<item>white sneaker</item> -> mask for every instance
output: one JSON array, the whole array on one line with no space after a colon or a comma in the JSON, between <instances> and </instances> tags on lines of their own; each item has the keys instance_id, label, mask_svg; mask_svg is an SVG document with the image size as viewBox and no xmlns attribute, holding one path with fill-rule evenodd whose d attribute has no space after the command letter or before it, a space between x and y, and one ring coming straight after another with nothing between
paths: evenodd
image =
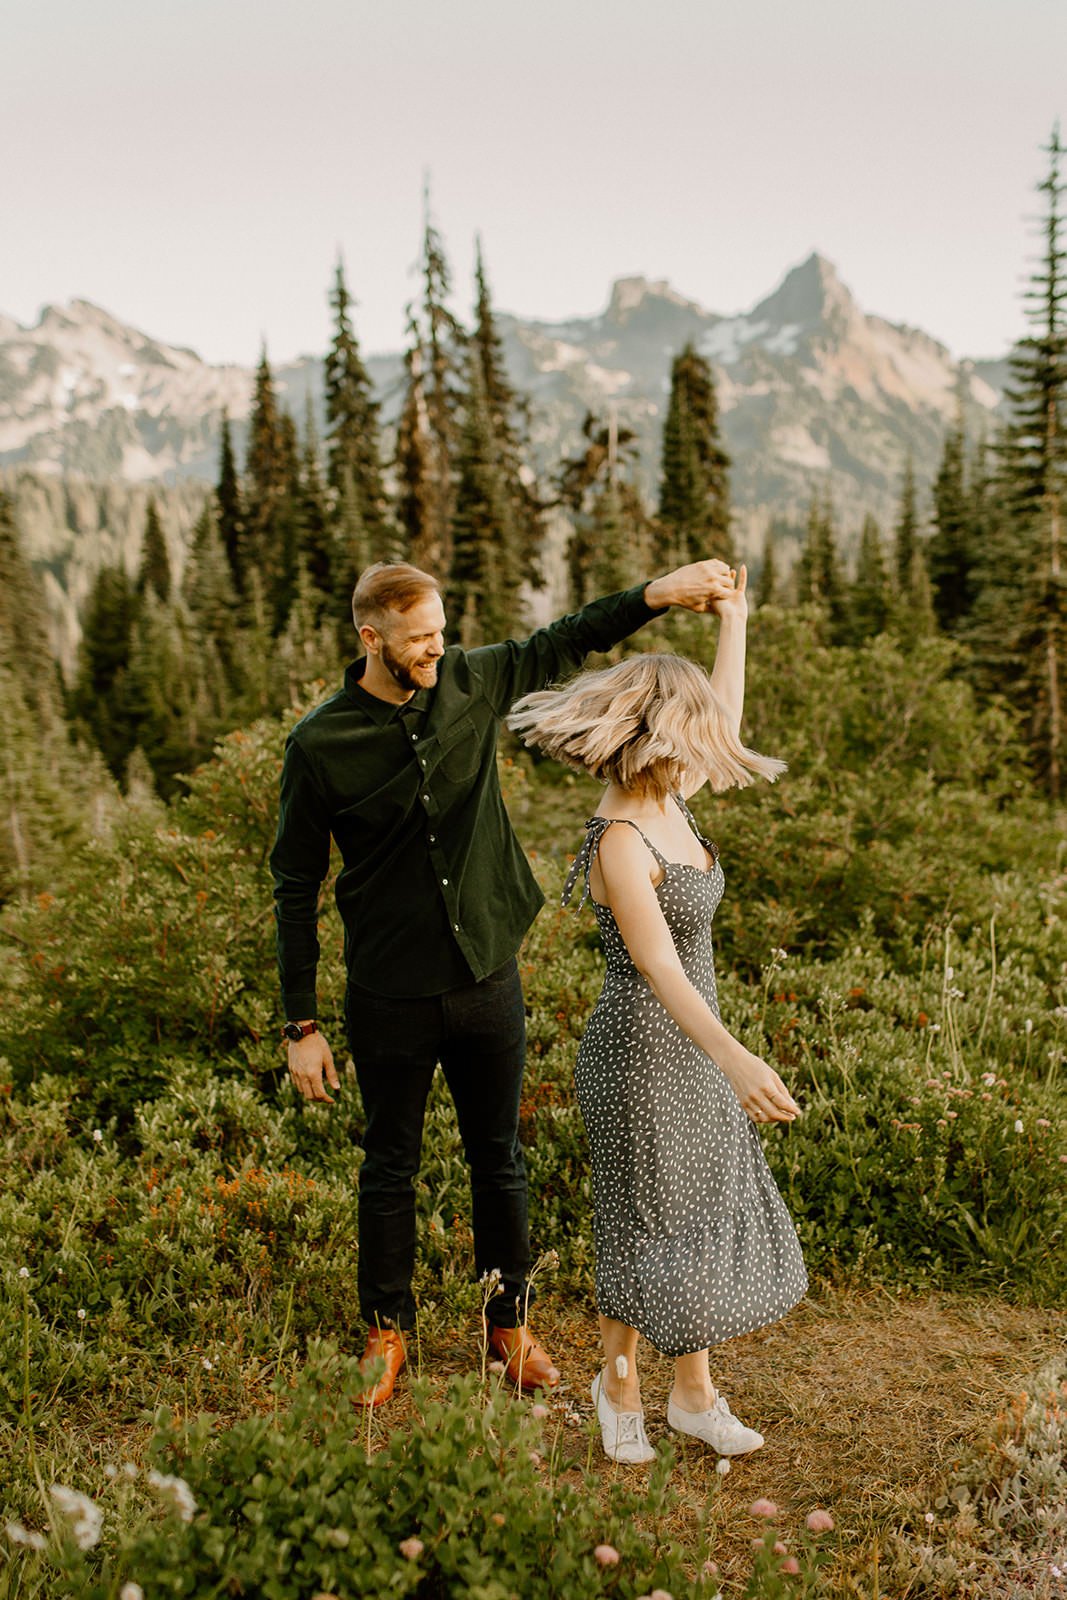
<instances>
[{"instance_id":1,"label":"white sneaker","mask_svg":"<svg viewBox=\"0 0 1067 1600\"><path fill-rule=\"evenodd\" d=\"M676 1431L699 1439L711 1446L721 1456L742 1455L759 1449L766 1442L759 1432L744 1425L730 1410L725 1399L720 1394L711 1409L700 1413L689 1413L676 1406L673 1399L669 1400L667 1413L669 1425Z\"/></svg>"},{"instance_id":2,"label":"white sneaker","mask_svg":"<svg viewBox=\"0 0 1067 1600\"><path fill-rule=\"evenodd\" d=\"M642 1412L618 1412L608 1398L603 1385L603 1373L599 1373L592 1383L591 1395L601 1429L604 1452L611 1460L627 1464L642 1464L655 1459L655 1452L645 1433Z\"/></svg>"}]
</instances>

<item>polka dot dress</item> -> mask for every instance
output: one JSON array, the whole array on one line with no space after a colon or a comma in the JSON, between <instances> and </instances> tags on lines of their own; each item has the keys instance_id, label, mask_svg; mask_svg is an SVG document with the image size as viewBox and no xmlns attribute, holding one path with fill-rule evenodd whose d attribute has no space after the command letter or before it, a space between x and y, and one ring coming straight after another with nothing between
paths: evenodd
<instances>
[{"instance_id":1,"label":"polka dot dress","mask_svg":"<svg viewBox=\"0 0 1067 1600\"><path fill-rule=\"evenodd\" d=\"M575 1081L592 1157L597 1306L602 1314L635 1328L666 1356L691 1353L775 1321L801 1299L808 1284L796 1234L764 1157L757 1129L742 1109L733 1088L712 1059L682 1032L633 964L610 909L594 902L607 965L605 981L578 1051ZM697 833L715 861L708 871L668 861L645 839L665 875L656 892L686 975L719 1017L710 923L725 889L716 847ZM581 872L589 895L588 873L606 829L619 820L594 817L587 825L587 837L567 880L562 902L566 905ZM696 832L696 821L681 799L677 800Z\"/></svg>"}]
</instances>

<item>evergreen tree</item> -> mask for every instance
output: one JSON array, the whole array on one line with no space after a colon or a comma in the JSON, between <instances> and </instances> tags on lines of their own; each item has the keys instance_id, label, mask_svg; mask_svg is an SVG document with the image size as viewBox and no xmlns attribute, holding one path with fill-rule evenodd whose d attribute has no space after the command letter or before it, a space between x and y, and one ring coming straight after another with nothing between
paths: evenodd
<instances>
[{"instance_id":1,"label":"evergreen tree","mask_svg":"<svg viewBox=\"0 0 1067 1600\"><path fill-rule=\"evenodd\" d=\"M571 603L577 608L600 595L633 585L650 567L654 534L639 492L629 478L636 453L636 434L618 424L613 412L605 424L588 412L582 426L584 445L578 455L564 462L558 478L560 501L570 512L572 524L567 550Z\"/></svg>"},{"instance_id":2,"label":"evergreen tree","mask_svg":"<svg viewBox=\"0 0 1067 1600\"><path fill-rule=\"evenodd\" d=\"M934 530L926 547L935 611L940 625L945 631L959 632L964 625L973 603L972 567L973 559L965 469L966 440L962 415L946 437L940 464L933 488Z\"/></svg>"},{"instance_id":3,"label":"evergreen tree","mask_svg":"<svg viewBox=\"0 0 1067 1600\"><path fill-rule=\"evenodd\" d=\"M272 372L264 345L258 365L246 456L246 494L245 543L240 562L242 592L247 591L250 570L258 572L269 607L272 611L279 597L285 560L282 508L290 487L289 451L275 392Z\"/></svg>"},{"instance_id":4,"label":"evergreen tree","mask_svg":"<svg viewBox=\"0 0 1067 1600\"><path fill-rule=\"evenodd\" d=\"M855 579L849 596L850 630L853 642L860 643L884 631L888 623L890 611L887 574L881 531L875 519L869 515L864 520L861 531Z\"/></svg>"},{"instance_id":5,"label":"evergreen tree","mask_svg":"<svg viewBox=\"0 0 1067 1600\"><path fill-rule=\"evenodd\" d=\"M242 496L233 447L228 414L224 411L222 417L220 440L219 476L216 491L216 501L219 532L228 563L235 592L239 597L244 591L243 561L246 547L246 537Z\"/></svg>"},{"instance_id":6,"label":"evergreen tree","mask_svg":"<svg viewBox=\"0 0 1067 1600\"><path fill-rule=\"evenodd\" d=\"M36 708L42 717L57 720L61 709L59 679L50 647L46 601L42 584L23 552L12 503L7 495L0 491L0 662L11 674L28 706Z\"/></svg>"},{"instance_id":7,"label":"evergreen tree","mask_svg":"<svg viewBox=\"0 0 1067 1600\"><path fill-rule=\"evenodd\" d=\"M420 319L409 311L409 346L405 359L407 383L398 431L396 463L399 511L410 559L442 578L450 571L462 399L461 369L466 336L447 304L452 284L442 240L431 220L427 193L422 256L423 298Z\"/></svg>"},{"instance_id":8,"label":"evergreen tree","mask_svg":"<svg viewBox=\"0 0 1067 1600\"><path fill-rule=\"evenodd\" d=\"M1014 688L1020 700L1030 709L1030 736L1053 798L1059 798L1063 783L1063 691L1064 651L1067 640L1067 594L1062 551L1064 498L1067 485L1067 251L1064 247L1062 199L1066 188L1059 174L1064 150L1057 124L1047 147L1048 171L1038 186L1046 205L1041 225L1042 255L1024 298L1031 332L1019 341L1011 357L1012 384L1009 390L1012 413L1003 452L1004 476L1016 539L1016 569L1028 574L1022 603L1008 616L1022 668Z\"/></svg>"},{"instance_id":9,"label":"evergreen tree","mask_svg":"<svg viewBox=\"0 0 1067 1600\"><path fill-rule=\"evenodd\" d=\"M922 545L918 543L914 549L907 588L908 602L907 628L900 630L904 638L926 638L937 631L937 621L926 553Z\"/></svg>"},{"instance_id":10,"label":"evergreen tree","mask_svg":"<svg viewBox=\"0 0 1067 1600\"><path fill-rule=\"evenodd\" d=\"M169 599L171 588L171 572L169 555L155 499L150 497L147 507L138 585L138 592L143 595L150 590L164 603Z\"/></svg>"},{"instance_id":11,"label":"evergreen tree","mask_svg":"<svg viewBox=\"0 0 1067 1600\"><path fill-rule=\"evenodd\" d=\"M832 508L828 495L824 501L814 494L810 507L805 532L805 541L795 569L795 583L797 603L817 606L825 615L830 643L844 643L848 623L844 585L840 567Z\"/></svg>"},{"instance_id":12,"label":"evergreen tree","mask_svg":"<svg viewBox=\"0 0 1067 1600\"><path fill-rule=\"evenodd\" d=\"M501 639L517 631L521 622L519 595L522 578L519 537L513 523L514 510L495 445L490 414L477 349L472 347L469 363L469 385L464 423L458 453L458 478L452 532L453 557L446 597L446 608L458 624L460 641L465 647Z\"/></svg>"},{"instance_id":13,"label":"evergreen tree","mask_svg":"<svg viewBox=\"0 0 1067 1600\"><path fill-rule=\"evenodd\" d=\"M533 476L525 470L527 410L508 380L503 348L492 307L480 238L476 243L475 281L476 301L472 348L480 370L492 442L511 511L511 531L518 541L517 558L526 581L541 584L540 555L543 538L542 507L526 480Z\"/></svg>"},{"instance_id":14,"label":"evergreen tree","mask_svg":"<svg viewBox=\"0 0 1067 1600\"><path fill-rule=\"evenodd\" d=\"M106 566L98 571L86 602L71 701L72 715L85 727L115 777L120 778L136 741L130 699L129 671L134 629L141 606L134 588L123 568Z\"/></svg>"},{"instance_id":15,"label":"evergreen tree","mask_svg":"<svg viewBox=\"0 0 1067 1600\"><path fill-rule=\"evenodd\" d=\"M375 560L385 556L391 537L381 468L379 406L373 397L371 380L364 364L350 314L352 303L345 281L343 263L339 257L330 299L335 319L334 335L325 360L325 393L327 461L327 481L338 499L348 473L357 498L359 515Z\"/></svg>"},{"instance_id":16,"label":"evergreen tree","mask_svg":"<svg viewBox=\"0 0 1067 1600\"><path fill-rule=\"evenodd\" d=\"M333 564L334 546L321 471L318 438L310 392L306 400L304 435L299 486L299 518L301 527L303 556L313 585L331 608L335 598ZM345 472L354 494L354 483L350 468L342 472L342 485L345 481Z\"/></svg>"},{"instance_id":17,"label":"evergreen tree","mask_svg":"<svg viewBox=\"0 0 1067 1600\"><path fill-rule=\"evenodd\" d=\"M658 554L661 563L692 560L715 556L732 563L728 475L729 459L720 443L717 399L710 365L689 343L672 362L669 402L663 432L659 520L664 530L665 546Z\"/></svg>"},{"instance_id":18,"label":"evergreen tree","mask_svg":"<svg viewBox=\"0 0 1067 1600\"><path fill-rule=\"evenodd\" d=\"M763 556L758 589L758 604L760 608L778 603L780 584L775 553L775 527L773 521L768 524L764 537L763 548Z\"/></svg>"},{"instance_id":19,"label":"evergreen tree","mask_svg":"<svg viewBox=\"0 0 1067 1600\"><path fill-rule=\"evenodd\" d=\"M189 557L183 582L183 596L202 636L213 641L223 660L228 659L236 617L236 599L230 566L216 519L209 504L194 526Z\"/></svg>"},{"instance_id":20,"label":"evergreen tree","mask_svg":"<svg viewBox=\"0 0 1067 1600\"><path fill-rule=\"evenodd\" d=\"M918 540L919 530L914 469L910 454L906 460L897 519L894 531L893 566L898 595L904 598L908 593L908 587L913 568L913 559Z\"/></svg>"},{"instance_id":21,"label":"evergreen tree","mask_svg":"<svg viewBox=\"0 0 1067 1600\"><path fill-rule=\"evenodd\" d=\"M173 604L162 604L150 590L135 622L131 641L128 678L128 698L132 738L126 760L139 745L150 766L161 795L173 793L178 775L192 770L208 756L219 730L219 705L205 674L203 656L189 610L180 599Z\"/></svg>"}]
</instances>

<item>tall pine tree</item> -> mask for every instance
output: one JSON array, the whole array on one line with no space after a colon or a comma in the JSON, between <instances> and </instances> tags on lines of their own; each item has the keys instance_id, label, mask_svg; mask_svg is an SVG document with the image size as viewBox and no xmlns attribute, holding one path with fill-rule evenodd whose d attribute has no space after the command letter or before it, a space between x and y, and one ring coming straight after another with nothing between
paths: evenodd
<instances>
[{"instance_id":1,"label":"tall pine tree","mask_svg":"<svg viewBox=\"0 0 1067 1600\"><path fill-rule=\"evenodd\" d=\"M849 596L850 632L852 641L858 644L884 631L888 623L890 610L886 566L881 531L875 519L868 514L864 520L861 531L855 578Z\"/></svg>"},{"instance_id":2,"label":"tall pine tree","mask_svg":"<svg viewBox=\"0 0 1067 1600\"><path fill-rule=\"evenodd\" d=\"M717 398L710 364L688 343L672 362L669 402L663 431L659 517L664 543L657 557L663 563L714 557L733 562L733 546L730 528L729 459L720 442Z\"/></svg>"},{"instance_id":3,"label":"tall pine tree","mask_svg":"<svg viewBox=\"0 0 1067 1600\"><path fill-rule=\"evenodd\" d=\"M966 441L962 412L945 439L941 461L933 488L934 530L928 542L927 553L934 608L940 627L948 632L957 633L964 628L973 603L973 554L965 473Z\"/></svg>"},{"instance_id":4,"label":"tall pine tree","mask_svg":"<svg viewBox=\"0 0 1067 1600\"><path fill-rule=\"evenodd\" d=\"M244 589L243 563L246 543L243 502L228 413L223 411L220 434L219 474L216 489L216 503L219 533L226 556L236 594L241 595Z\"/></svg>"},{"instance_id":5,"label":"tall pine tree","mask_svg":"<svg viewBox=\"0 0 1067 1600\"><path fill-rule=\"evenodd\" d=\"M389 521L381 468L379 406L373 395L371 381L361 355L350 312L352 302L345 280L343 262L338 258L330 301L334 315L334 334L325 361L324 379L326 424L327 480L337 502L345 490L346 477L355 495L357 512L366 534L371 560L382 559L389 551L394 538Z\"/></svg>"},{"instance_id":6,"label":"tall pine tree","mask_svg":"<svg viewBox=\"0 0 1067 1600\"><path fill-rule=\"evenodd\" d=\"M169 598L171 590L171 571L169 554L155 498L150 496L147 506L138 584L138 589L141 594L151 591L164 604Z\"/></svg>"}]
</instances>

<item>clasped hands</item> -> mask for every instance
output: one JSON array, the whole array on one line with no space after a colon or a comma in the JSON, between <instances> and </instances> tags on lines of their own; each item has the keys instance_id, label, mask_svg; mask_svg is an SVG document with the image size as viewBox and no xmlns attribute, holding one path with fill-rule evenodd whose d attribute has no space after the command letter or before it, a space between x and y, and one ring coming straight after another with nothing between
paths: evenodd
<instances>
[{"instance_id":1,"label":"clasped hands","mask_svg":"<svg viewBox=\"0 0 1067 1600\"><path fill-rule=\"evenodd\" d=\"M688 564L648 583L644 592L646 603L653 609L675 606L699 612L714 612L721 618L732 616L747 617L747 569L743 564L736 570L716 557Z\"/></svg>"}]
</instances>

